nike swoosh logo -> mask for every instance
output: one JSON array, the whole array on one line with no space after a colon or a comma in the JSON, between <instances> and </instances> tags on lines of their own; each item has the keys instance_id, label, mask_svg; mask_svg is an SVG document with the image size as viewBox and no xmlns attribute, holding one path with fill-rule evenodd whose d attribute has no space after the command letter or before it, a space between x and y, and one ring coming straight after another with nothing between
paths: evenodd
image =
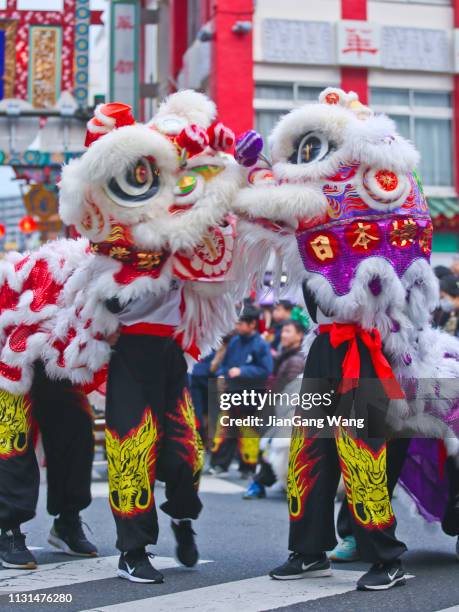
<instances>
[{"instance_id":1,"label":"nike swoosh logo","mask_svg":"<svg viewBox=\"0 0 459 612\"><path fill-rule=\"evenodd\" d=\"M314 563L307 564L307 565L303 563L302 564L302 569L303 571L307 570L312 567L312 566L316 564L316 562L312 562Z\"/></svg>"},{"instance_id":2,"label":"nike swoosh logo","mask_svg":"<svg viewBox=\"0 0 459 612\"><path fill-rule=\"evenodd\" d=\"M126 566L129 574L132 575L135 570L135 568L131 568L125 560L125 562Z\"/></svg>"},{"instance_id":3,"label":"nike swoosh logo","mask_svg":"<svg viewBox=\"0 0 459 612\"><path fill-rule=\"evenodd\" d=\"M388 575L388 576L391 582L394 579L397 574L398 570L396 570L392 576L389 572Z\"/></svg>"}]
</instances>

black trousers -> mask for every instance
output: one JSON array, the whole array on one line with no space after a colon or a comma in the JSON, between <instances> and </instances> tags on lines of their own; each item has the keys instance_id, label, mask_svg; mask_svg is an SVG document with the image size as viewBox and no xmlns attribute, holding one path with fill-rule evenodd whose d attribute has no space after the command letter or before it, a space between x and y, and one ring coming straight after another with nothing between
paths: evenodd
<instances>
[{"instance_id":1,"label":"black trousers","mask_svg":"<svg viewBox=\"0 0 459 612\"><path fill-rule=\"evenodd\" d=\"M196 519L202 507L198 494L199 479L203 463L203 447L196 425L196 419L190 395L187 388L187 366L182 351L173 339L146 335L125 335L120 337L110 361L107 388L106 421L106 439L109 479L109 499L116 525L118 550L127 551L157 543L158 523L154 495L154 483L157 478L166 483L166 500L160 508L174 519Z\"/></svg>"},{"instance_id":2,"label":"black trousers","mask_svg":"<svg viewBox=\"0 0 459 612\"><path fill-rule=\"evenodd\" d=\"M88 506L91 501L90 485L94 446L91 411L85 394L68 381L52 381L46 375L42 366L39 362L35 367L34 380L30 395L22 396L0 391L0 529L14 528L34 517L38 496L40 476L33 443L33 417L41 431L47 466L47 510L52 515L76 513Z\"/></svg>"},{"instance_id":3,"label":"black trousers","mask_svg":"<svg viewBox=\"0 0 459 612\"><path fill-rule=\"evenodd\" d=\"M288 494L290 520L289 549L304 554L317 554L333 549L336 544L334 517L334 500L341 472L345 483L347 501L353 516L356 541L362 559L371 563L390 561L397 558L406 550L406 546L395 537L396 522L392 509L387 486L386 463L386 446L383 429L384 413L377 401L372 406L372 397L382 397L377 388L378 382L368 350L359 338L358 345L361 361L360 374L362 381L371 381L371 395L360 386L342 395L338 392L343 362L347 349L346 343L334 349L330 343L328 334L321 334L314 341L309 351L301 394L328 393L334 398L330 406L300 412L302 417L325 418L331 415L364 419L365 426L363 430L343 426L321 429L317 427L298 427L293 430L289 461Z\"/></svg>"}]
</instances>

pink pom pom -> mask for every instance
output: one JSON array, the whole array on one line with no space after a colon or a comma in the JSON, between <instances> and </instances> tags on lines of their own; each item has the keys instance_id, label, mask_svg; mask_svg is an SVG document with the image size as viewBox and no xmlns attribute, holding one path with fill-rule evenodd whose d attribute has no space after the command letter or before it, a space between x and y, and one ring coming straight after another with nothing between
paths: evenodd
<instances>
[{"instance_id":1,"label":"pink pom pom","mask_svg":"<svg viewBox=\"0 0 459 612\"><path fill-rule=\"evenodd\" d=\"M209 144L209 137L204 129L196 125L192 124L183 129L176 138L176 141L179 147L186 150L190 157L201 153Z\"/></svg>"},{"instance_id":2,"label":"pink pom pom","mask_svg":"<svg viewBox=\"0 0 459 612\"><path fill-rule=\"evenodd\" d=\"M214 150L219 151L230 151L234 147L235 139L235 135L233 131L229 128L225 126L222 122L217 122L212 125L207 131L209 138L210 145Z\"/></svg>"}]
</instances>

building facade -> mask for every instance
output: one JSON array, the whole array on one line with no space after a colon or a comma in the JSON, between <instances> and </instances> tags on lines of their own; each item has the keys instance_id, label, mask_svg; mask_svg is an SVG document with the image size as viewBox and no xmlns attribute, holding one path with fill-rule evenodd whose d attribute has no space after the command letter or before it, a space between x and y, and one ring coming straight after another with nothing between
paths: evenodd
<instances>
[{"instance_id":1,"label":"building facade","mask_svg":"<svg viewBox=\"0 0 459 612\"><path fill-rule=\"evenodd\" d=\"M159 71L160 88L172 83L175 87L190 86L208 91L217 102L222 119L240 132L254 126L266 137L281 114L309 100L315 100L324 87L332 85L355 91L378 112L385 112L394 119L401 134L413 140L421 153L422 159L419 170L428 196L436 231L434 250L437 254L459 252L459 0L323 0L319 2L291 0L168 0L159 4L164 12L166 6L170 41L167 74L163 64Z\"/></svg>"}]
</instances>

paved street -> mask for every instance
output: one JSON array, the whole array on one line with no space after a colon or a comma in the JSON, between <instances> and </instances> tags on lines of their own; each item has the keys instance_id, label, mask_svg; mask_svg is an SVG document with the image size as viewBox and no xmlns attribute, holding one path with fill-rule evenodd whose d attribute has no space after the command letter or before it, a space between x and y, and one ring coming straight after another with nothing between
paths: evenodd
<instances>
[{"instance_id":1,"label":"paved street","mask_svg":"<svg viewBox=\"0 0 459 612\"><path fill-rule=\"evenodd\" d=\"M279 582L270 580L265 574L286 557L287 522L286 503L278 493L265 500L245 501L240 498L244 483L234 474L227 478L204 477L202 485L204 509L196 528L198 533L201 561L196 569L188 570L177 566L174 560L174 542L165 514L160 515L161 530L159 542L155 550L157 567L165 570L165 583L161 585L133 584L114 576L118 558L114 543L114 527L106 498L107 484L102 481L93 484L94 501L84 516L99 547L100 558L81 560L51 551L46 539L51 521L44 508L46 489L42 486L37 518L25 525L28 543L33 547L40 567L34 572L0 569L0 610L55 610L76 611L87 610L139 612L150 610L156 611L245 612L280 609L321 612L405 610L424 612L459 610L459 565L454 556L454 540L443 535L436 526L429 526L411 512L403 493L399 491L395 504L399 520L399 534L411 549L405 556L405 564L411 576L406 587L383 593L361 593L355 591L355 582L366 566L357 563L336 567L333 578ZM7 593L27 593L65 593L72 595L73 603L10 603ZM162 488L157 489L157 499L160 504L165 494Z\"/></svg>"}]
</instances>

